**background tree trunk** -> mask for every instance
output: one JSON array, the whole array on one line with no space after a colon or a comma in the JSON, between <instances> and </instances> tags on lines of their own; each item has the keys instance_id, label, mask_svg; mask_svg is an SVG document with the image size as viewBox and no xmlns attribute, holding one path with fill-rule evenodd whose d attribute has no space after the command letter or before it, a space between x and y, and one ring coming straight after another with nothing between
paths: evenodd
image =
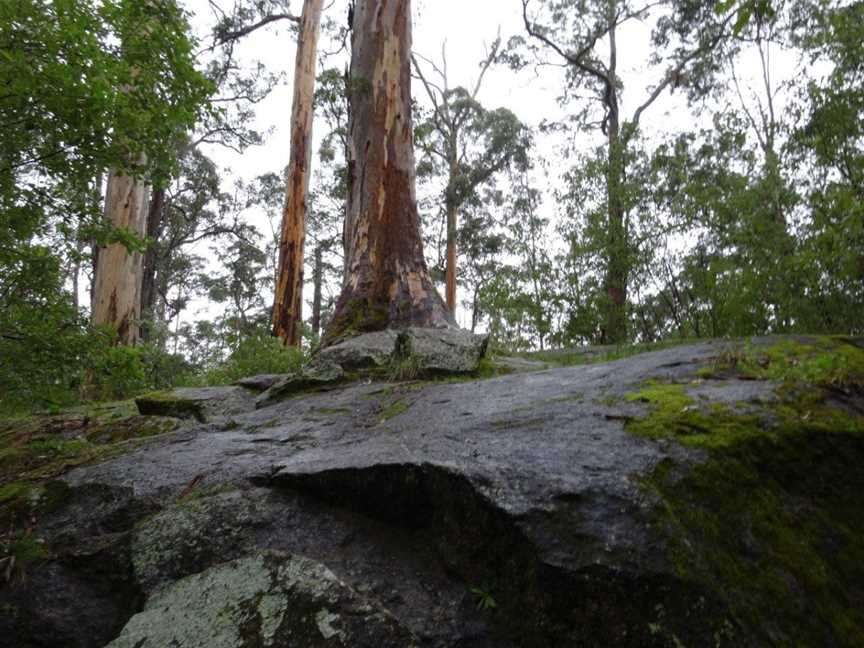
<instances>
[{"instance_id":1,"label":"background tree trunk","mask_svg":"<svg viewBox=\"0 0 864 648\"><path fill-rule=\"evenodd\" d=\"M150 242L143 259L141 298L141 315L144 322L141 331L141 336L144 341L151 341L156 317L154 309L157 294L155 280L157 261L157 245L162 229L163 217L166 205L166 191L163 187L153 191L149 206L146 228L146 234Z\"/></svg>"},{"instance_id":2,"label":"background tree trunk","mask_svg":"<svg viewBox=\"0 0 864 648\"><path fill-rule=\"evenodd\" d=\"M348 173L349 190L345 229L347 253L342 291L322 342L324 346L357 333L388 328L453 326L453 321L429 276L424 256L415 191L415 164L412 138L410 57L411 43L411 0L360 0L355 8L349 93L351 110Z\"/></svg>"},{"instance_id":3,"label":"background tree trunk","mask_svg":"<svg viewBox=\"0 0 864 648\"><path fill-rule=\"evenodd\" d=\"M447 226L446 259L445 281L446 289L446 308L451 314L455 314L456 308L457 278L456 280L457 252L457 244L456 240L457 236L458 216L456 205L448 204L447 209Z\"/></svg>"},{"instance_id":4,"label":"background tree trunk","mask_svg":"<svg viewBox=\"0 0 864 648\"><path fill-rule=\"evenodd\" d=\"M323 282L323 252L322 245L319 243L315 248L314 258L313 281L313 295L312 318L311 325L314 338L319 339L321 331L322 286Z\"/></svg>"},{"instance_id":5,"label":"background tree trunk","mask_svg":"<svg viewBox=\"0 0 864 648\"><path fill-rule=\"evenodd\" d=\"M140 299L142 272L142 253L129 251L119 242L99 250L95 276L92 321L96 325L113 327L117 332L116 344L127 346L135 345L139 339ZM112 172L108 180L105 202L105 214L115 228L126 228L143 238L145 232L148 203L148 188L135 178Z\"/></svg>"},{"instance_id":6,"label":"background tree trunk","mask_svg":"<svg viewBox=\"0 0 864 648\"><path fill-rule=\"evenodd\" d=\"M628 341L627 320L627 286L629 278L629 245L623 192L625 176L625 143L621 136L621 124L617 89L611 82L607 91L607 134L608 156L607 191L608 211L605 286L607 301L603 325L603 344L622 344ZM615 17L616 3L612 2L610 6L610 27L609 31L610 53L608 76L612 80L617 79L617 51Z\"/></svg>"},{"instance_id":7,"label":"background tree trunk","mask_svg":"<svg viewBox=\"0 0 864 648\"><path fill-rule=\"evenodd\" d=\"M323 0L305 0L301 22L296 55L290 157L287 179L286 199L283 214L277 281L273 314L274 334L289 346L299 346L301 341L300 326L302 315L302 298L304 259L306 202L310 175L317 45L323 4Z\"/></svg>"}]
</instances>

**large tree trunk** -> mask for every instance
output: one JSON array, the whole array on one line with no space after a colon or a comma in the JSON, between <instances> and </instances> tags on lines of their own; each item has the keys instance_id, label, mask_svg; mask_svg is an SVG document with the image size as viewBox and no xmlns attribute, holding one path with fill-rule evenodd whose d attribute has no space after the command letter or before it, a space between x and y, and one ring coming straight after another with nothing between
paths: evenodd
<instances>
[{"instance_id":1,"label":"large tree trunk","mask_svg":"<svg viewBox=\"0 0 864 648\"><path fill-rule=\"evenodd\" d=\"M157 293L155 283L158 257L157 250L158 240L161 234L166 203L166 191L163 187L154 191L150 201L147 219L146 234L150 244L144 254L143 261L141 296L141 314L144 321L141 332L142 339L149 342L152 338L156 315L154 309Z\"/></svg>"},{"instance_id":2,"label":"large tree trunk","mask_svg":"<svg viewBox=\"0 0 864 648\"><path fill-rule=\"evenodd\" d=\"M119 242L99 250L95 275L92 320L95 325L112 327L117 331L116 344L127 346L135 345L139 341L140 298L142 271L142 255L138 252L131 252ZM148 187L134 178L113 172L109 176L105 201L105 214L115 228L127 229L142 237L144 236L148 206Z\"/></svg>"},{"instance_id":3,"label":"large tree trunk","mask_svg":"<svg viewBox=\"0 0 864 648\"><path fill-rule=\"evenodd\" d=\"M342 291L324 336L323 346L358 333L389 328L453 326L453 321L430 279L424 257L415 190L415 166L412 135L410 57L411 41L411 0L359 0L354 13L351 72L349 90L351 112L348 169L348 203L345 228L347 251Z\"/></svg>"},{"instance_id":4,"label":"large tree trunk","mask_svg":"<svg viewBox=\"0 0 864 648\"><path fill-rule=\"evenodd\" d=\"M323 4L323 0L305 0L301 22L296 55L290 157L287 175L287 187L279 251L278 277L276 286L273 319L274 334L289 346L300 346L300 325L302 318L302 300L305 234L306 200L310 177L317 44Z\"/></svg>"}]
</instances>

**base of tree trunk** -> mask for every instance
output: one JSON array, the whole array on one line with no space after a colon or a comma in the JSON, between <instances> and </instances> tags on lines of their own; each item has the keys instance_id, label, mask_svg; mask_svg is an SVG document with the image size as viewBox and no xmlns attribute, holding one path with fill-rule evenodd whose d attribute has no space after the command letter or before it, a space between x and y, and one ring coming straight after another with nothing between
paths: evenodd
<instances>
[{"instance_id":1,"label":"base of tree trunk","mask_svg":"<svg viewBox=\"0 0 864 648\"><path fill-rule=\"evenodd\" d=\"M321 342L321 348L329 347L362 334L391 329L423 328L449 330L459 330L451 314L447 312L441 299L434 287L427 281L419 281L417 286L394 298L389 294L379 297L359 297L343 291L334 309L334 314L327 327Z\"/></svg>"}]
</instances>

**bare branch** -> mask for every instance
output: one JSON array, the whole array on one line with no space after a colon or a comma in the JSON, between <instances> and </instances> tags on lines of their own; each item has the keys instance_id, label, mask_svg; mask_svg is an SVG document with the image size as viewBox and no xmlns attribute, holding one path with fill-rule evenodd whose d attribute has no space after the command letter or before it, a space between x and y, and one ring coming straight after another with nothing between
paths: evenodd
<instances>
[{"instance_id":1,"label":"bare branch","mask_svg":"<svg viewBox=\"0 0 864 648\"><path fill-rule=\"evenodd\" d=\"M300 17L286 13L268 15L257 22L237 30L226 32L218 35L217 44L221 45L229 42L238 40L243 37L274 22L285 20L291 21L300 24Z\"/></svg>"}]
</instances>

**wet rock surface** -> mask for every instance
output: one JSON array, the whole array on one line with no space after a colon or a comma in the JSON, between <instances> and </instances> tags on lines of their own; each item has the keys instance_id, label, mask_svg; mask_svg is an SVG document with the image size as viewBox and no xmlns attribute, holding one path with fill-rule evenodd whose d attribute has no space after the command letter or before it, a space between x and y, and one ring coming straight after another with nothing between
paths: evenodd
<instances>
[{"instance_id":1,"label":"wet rock surface","mask_svg":"<svg viewBox=\"0 0 864 648\"><path fill-rule=\"evenodd\" d=\"M68 473L69 504L39 521L36 529L53 551L29 581L0 589L0 605L18 610L16 620L0 622L0 637L15 637L15 645L126 646L307 646L458 646L462 647L569 646L736 645L761 644L731 619L722 596L697 579L688 579L658 517L659 494L645 483L667 465L683 477L707 460L706 451L669 440L642 438L624 428L649 407L632 396L649 384L681 384L698 404L745 411L775 399L775 385L766 381L704 378L704 369L730 353L732 342L714 342L663 350L609 363L544 370L525 364L523 372L483 381L389 383L368 379L289 397L152 440L137 451ZM49 619L70 599L91 600L99 614L85 615L87 638ZM45 602L51 582L66 594ZM310 578L294 579L299 564ZM215 639L204 628L224 628ZM67 643L45 643L51 633ZM99 566L111 565L111 580Z\"/></svg>"}]
</instances>

